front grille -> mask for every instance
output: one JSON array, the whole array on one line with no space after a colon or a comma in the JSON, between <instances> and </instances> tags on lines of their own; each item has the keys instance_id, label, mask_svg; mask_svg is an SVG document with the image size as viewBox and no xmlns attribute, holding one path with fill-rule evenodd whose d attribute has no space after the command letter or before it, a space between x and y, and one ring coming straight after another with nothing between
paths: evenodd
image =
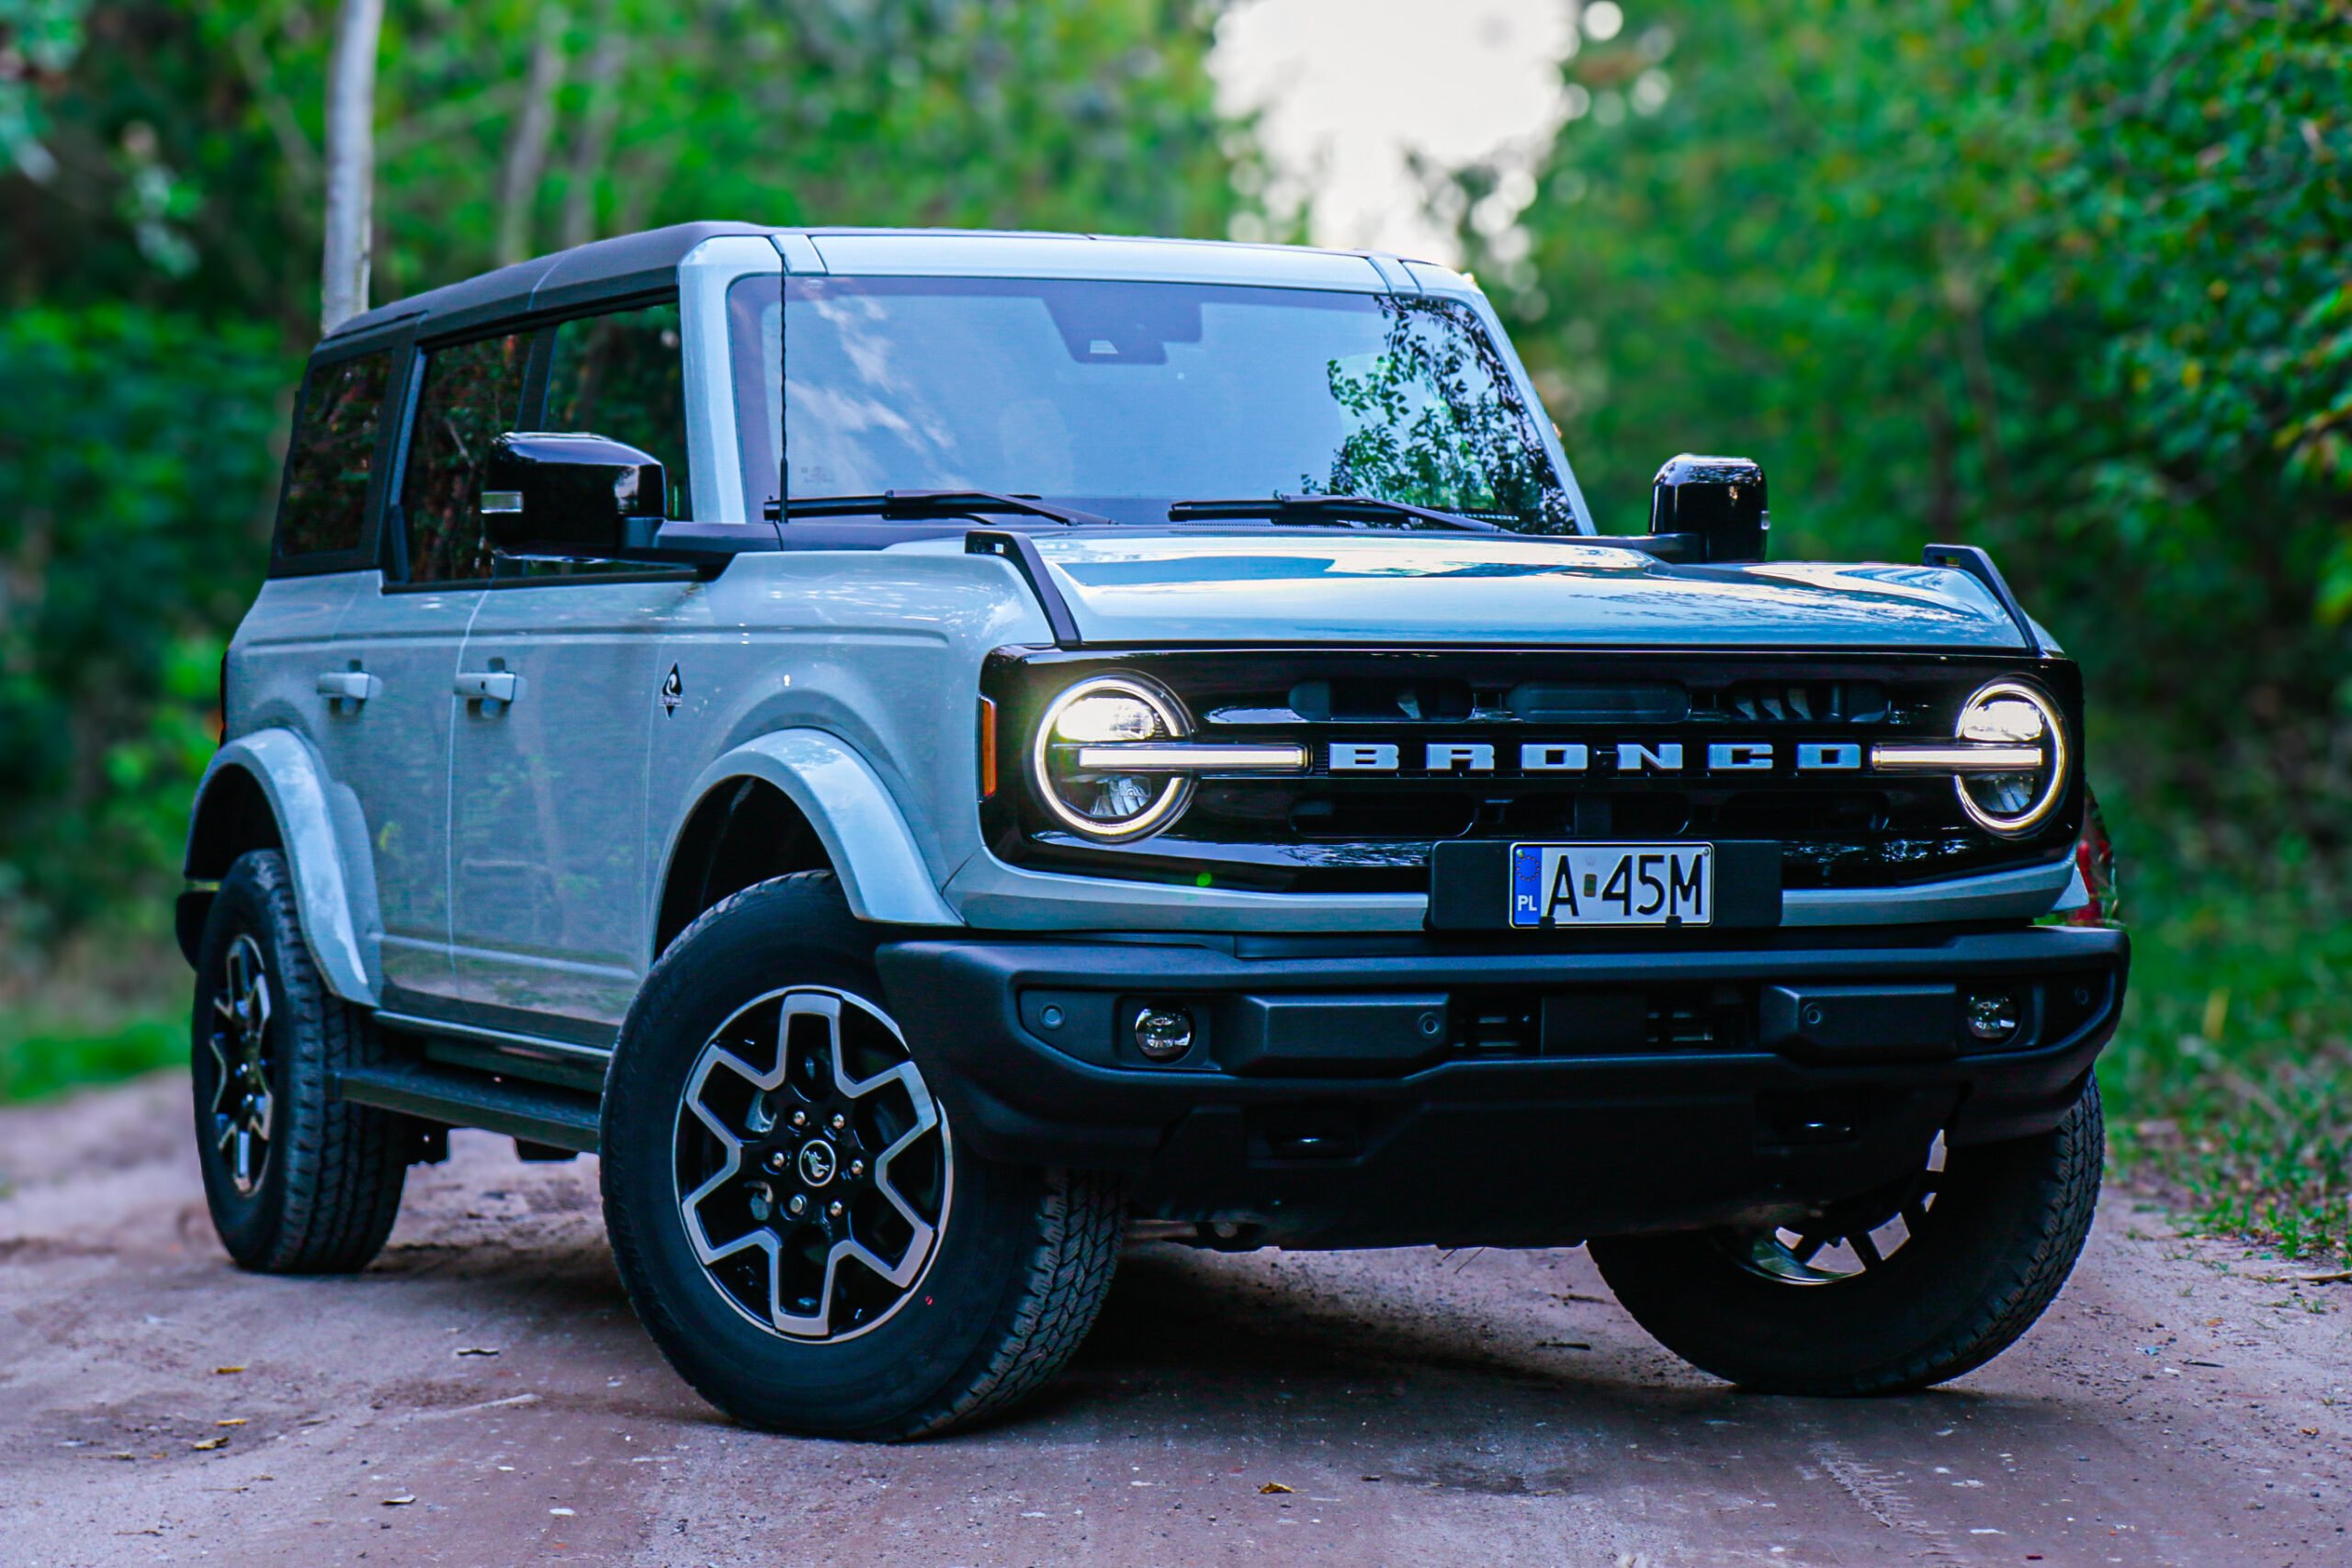
<instances>
[{"instance_id":1,"label":"front grille","mask_svg":"<svg viewBox=\"0 0 2352 1568\"><path fill-rule=\"evenodd\" d=\"M981 811L991 851L1015 864L1133 879L1279 891L1426 891L1430 846L1448 840L1771 840L1781 842L1785 888L1883 887L2049 861L2067 853L2079 827L2079 785L2031 838L2005 840L1974 826L1960 807L1950 773L1880 773L1868 766L1799 772L1796 757L1867 759L1875 743L1949 741L1967 696L1989 680L2024 675L2052 693L2081 753L2079 680L2071 663L1993 655L1655 655L1509 649L1480 651L1276 649L1093 652L1005 649L989 660L983 689L999 705L1001 790ZM1035 798L1025 760L1033 725L1054 696L1078 679L1115 671L1147 674L1175 693L1196 720L1195 741L1305 745L1313 762L1303 774L1203 777L1186 811L1169 829L1132 843L1099 844L1060 827ZM1762 771L1710 768L1717 746L1733 747L1726 760L1770 757ZM1532 744L1553 768L1521 767ZM1584 764L1575 772L1555 766L1574 752Z\"/></svg>"}]
</instances>

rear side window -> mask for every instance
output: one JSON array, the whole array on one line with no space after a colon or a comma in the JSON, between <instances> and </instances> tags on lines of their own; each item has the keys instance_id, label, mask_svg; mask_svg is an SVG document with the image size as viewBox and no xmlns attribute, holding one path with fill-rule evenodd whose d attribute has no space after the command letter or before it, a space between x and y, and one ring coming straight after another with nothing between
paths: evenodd
<instances>
[{"instance_id":1,"label":"rear side window","mask_svg":"<svg viewBox=\"0 0 2352 1568\"><path fill-rule=\"evenodd\" d=\"M662 463L671 494L668 516L680 519L687 515L689 491L679 307L672 303L564 321L556 330L549 372L545 428L553 431L595 434L639 447Z\"/></svg>"},{"instance_id":2,"label":"rear side window","mask_svg":"<svg viewBox=\"0 0 2352 1568\"><path fill-rule=\"evenodd\" d=\"M279 519L278 553L287 558L356 550L361 543L368 484L375 457L380 409L389 379L390 352L379 352L314 367L308 378L289 454Z\"/></svg>"},{"instance_id":3,"label":"rear side window","mask_svg":"<svg viewBox=\"0 0 2352 1568\"><path fill-rule=\"evenodd\" d=\"M406 531L408 581L417 582L478 579L492 576L492 552L485 537L479 506L483 468L494 437L516 427L528 355L528 337L517 334L434 349L428 354L401 494Z\"/></svg>"}]
</instances>

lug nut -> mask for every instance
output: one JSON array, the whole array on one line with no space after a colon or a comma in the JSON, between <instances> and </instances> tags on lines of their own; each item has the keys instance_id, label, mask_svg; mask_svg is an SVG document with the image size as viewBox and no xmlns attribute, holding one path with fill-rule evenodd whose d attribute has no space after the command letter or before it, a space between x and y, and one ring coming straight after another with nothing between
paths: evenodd
<instances>
[{"instance_id":1,"label":"lug nut","mask_svg":"<svg viewBox=\"0 0 2352 1568\"><path fill-rule=\"evenodd\" d=\"M835 1219L841 1218L844 1212L844 1205L837 1200L830 1204L827 1211L829 1217Z\"/></svg>"},{"instance_id":2,"label":"lug nut","mask_svg":"<svg viewBox=\"0 0 2352 1568\"><path fill-rule=\"evenodd\" d=\"M786 1155L781 1150L771 1152L766 1163L771 1171L782 1172L786 1168L788 1162Z\"/></svg>"},{"instance_id":3,"label":"lug nut","mask_svg":"<svg viewBox=\"0 0 2352 1568\"><path fill-rule=\"evenodd\" d=\"M830 1123L831 1130L837 1133L844 1129L846 1125L846 1117L837 1112L831 1119Z\"/></svg>"},{"instance_id":4,"label":"lug nut","mask_svg":"<svg viewBox=\"0 0 2352 1568\"><path fill-rule=\"evenodd\" d=\"M850 1174L854 1179L864 1177L865 1169L865 1162L861 1159L854 1159L851 1162Z\"/></svg>"},{"instance_id":5,"label":"lug nut","mask_svg":"<svg viewBox=\"0 0 2352 1568\"><path fill-rule=\"evenodd\" d=\"M807 1114L805 1111L797 1109L792 1113L790 1119L791 1125L796 1128L805 1127L807 1121Z\"/></svg>"},{"instance_id":6,"label":"lug nut","mask_svg":"<svg viewBox=\"0 0 2352 1568\"><path fill-rule=\"evenodd\" d=\"M789 1215L797 1218L806 1212L808 1205L808 1200L805 1194L795 1194L789 1201L786 1206L786 1211Z\"/></svg>"}]
</instances>

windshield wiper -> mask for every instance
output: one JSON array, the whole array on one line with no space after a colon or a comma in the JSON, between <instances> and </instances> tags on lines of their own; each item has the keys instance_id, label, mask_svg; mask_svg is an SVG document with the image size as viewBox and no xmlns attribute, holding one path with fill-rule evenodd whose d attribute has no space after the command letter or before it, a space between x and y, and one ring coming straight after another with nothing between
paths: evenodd
<instances>
[{"instance_id":1,"label":"windshield wiper","mask_svg":"<svg viewBox=\"0 0 2352 1568\"><path fill-rule=\"evenodd\" d=\"M780 504L771 500L767 504L767 516L780 520L797 517L876 516L885 521L916 521L989 514L1011 514L1033 516L1070 525L1109 525L1112 520L1093 513L1045 502L1038 496L973 491L893 491L875 494L792 498Z\"/></svg>"},{"instance_id":2,"label":"windshield wiper","mask_svg":"<svg viewBox=\"0 0 2352 1568\"><path fill-rule=\"evenodd\" d=\"M1504 532L1498 525L1453 513L1377 498L1356 495L1279 495L1260 499L1183 501L1171 504L1167 513L1171 522L1229 520L1262 520L1279 524L1354 526L1385 524L1484 532Z\"/></svg>"}]
</instances>

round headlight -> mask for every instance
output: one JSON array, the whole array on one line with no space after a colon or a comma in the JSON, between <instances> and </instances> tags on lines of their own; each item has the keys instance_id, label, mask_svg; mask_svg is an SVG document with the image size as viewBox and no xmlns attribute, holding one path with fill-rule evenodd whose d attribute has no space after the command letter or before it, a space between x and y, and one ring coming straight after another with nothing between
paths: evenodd
<instances>
[{"instance_id":1,"label":"round headlight","mask_svg":"<svg viewBox=\"0 0 2352 1568\"><path fill-rule=\"evenodd\" d=\"M1156 682L1136 676L1102 676L1081 681L1060 694L1046 711L1037 728L1032 754L1033 774L1041 800L1062 824L1090 838L1104 840L1132 840L1159 829L1182 811L1193 790L1191 774L1162 772L1112 772L1081 768L1081 748L1129 742L1183 741L1192 734L1192 724L1178 698Z\"/></svg>"},{"instance_id":2,"label":"round headlight","mask_svg":"<svg viewBox=\"0 0 2352 1568\"><path fill-rule=\"evenodd\" d=\"M1962 771L1954 778L1960 802L1972 821L2004 837L2025 834L2040 825L2057 806L2065 785L2069 755L2063 722L2054 705L2038 691L2016 682L1996 682L1978 690L1962 707L1956 732L1959 740L1975 745L1998 746L2039 754L2033 766L2015 772Z\"/></svg>"}]
</instances>

